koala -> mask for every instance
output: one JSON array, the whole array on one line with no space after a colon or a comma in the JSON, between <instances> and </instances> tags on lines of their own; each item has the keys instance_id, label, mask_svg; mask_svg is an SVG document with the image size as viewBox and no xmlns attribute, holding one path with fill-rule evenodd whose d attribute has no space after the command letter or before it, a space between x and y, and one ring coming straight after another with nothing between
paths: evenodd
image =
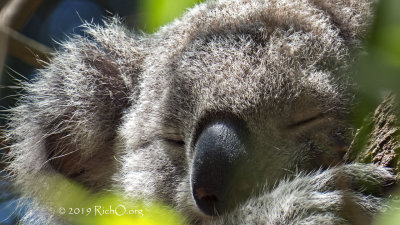
<instances>
[{"instance_id":1,"label":"koala","mask_svg":"<svg viewBox=\"0 0 400 225\"><path fill-rule=\"evenodd\" d=\"M74 36L62 44L62 49L56 52L46 68L39 70L34 80L24 84L24 93L15 108L11 109L7 132L8 140L12 142L9 169L16 185L27 198L35 196L43 191L43 186L31 185L37 183L46 184L46 174L58 174L75 181L94 191L110 190L121 191L126 198L162 202L176 209L192 224L370 224L375 214L386 209L385 192L394 183L395 177L388 169L369 164L343 163L342 158L352 137L349 114L355 103L354 83L350 66L355 60L355 54L364 51L362 45L373 14L374 1L362 0L210 0L187 11L185 15L151 35L128 31L117 18L111 18L102 26L87 23L85 36ZM39 202L32 199L22 224L66 224L62 217L48 211Z\"/></svg>"}]
</instances>

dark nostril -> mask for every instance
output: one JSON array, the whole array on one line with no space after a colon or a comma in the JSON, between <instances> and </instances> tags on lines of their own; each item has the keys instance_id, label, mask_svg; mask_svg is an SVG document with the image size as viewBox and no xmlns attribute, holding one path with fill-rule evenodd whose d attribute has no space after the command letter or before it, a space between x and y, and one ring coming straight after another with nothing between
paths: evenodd
<instances>
[{"instance_id":1,"label":"dark nostril","mask_svg":"<svg viewBox=\"0 0 400 225\"><path fill-rule=\"evenodd\" d=\"M210 202L214 202L214 203L218 201L218 198L213 194L206 189L204 188L197 188L195 191L195 197L199 200L204 200Z\"/></svg>"},{"instance_id":2,"label":"dark nostril","mask_svg":"<svg viewBox=\"0 0 400 225\"><path fill-rule=\"evenodd\" d=\"M212 216L220 215L234 207L234 203L236 199L232 198L232 184L237 183L235 174L243 160L247 155L245 143L245 128L232 121L225 120L221 121L217 121L208 125L201 133L195 144L195 153L191 178L192 186L192 194L195 201L200 210L206 214Z\"/></svg>"},{"instance_id":3,"label":"dark nostril","mask_svg":"<svg viewBox=\"0 0 400 225\"><path fill-rule=\"evenodd\" d=\"M218 207L218 197L209 191L205 188L198 188L194 190L194 197L197 204L207 215L217 215L219 210Z\"/></svg>"}]
</instances>

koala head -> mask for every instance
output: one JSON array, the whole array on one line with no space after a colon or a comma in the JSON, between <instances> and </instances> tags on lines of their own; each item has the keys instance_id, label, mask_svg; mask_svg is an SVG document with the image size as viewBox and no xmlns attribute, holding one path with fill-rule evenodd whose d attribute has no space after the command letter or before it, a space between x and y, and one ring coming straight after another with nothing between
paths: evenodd
<instances>
[{"instance_id":1,"label":"koala head","mask_svg":"<svg viewBox=\"0 0 400 225\"><path fill-rule=\"evenodd\" d=\"M64 49L56 54L47 68L40 71L35 83L25 85L27 93L13 111L8 137L14 142L10 168L15 174L16 182L27 193L38 192L26 181L39 174L55 172L75 180L94 190L111 189L122 190L126 197L162 201L173 206L194 221L201 221L232 210L252 196L270 190L283 179L295 175L297 171L306 171L333 166L339 163L349 141L351 129L348 119L353 100L350 65L354 61L353 52L359 49L371 16L371 2L331 0L324 1L302 0L295 1L222 0L203 3L188 11L184 16L152 35L139 35L128 32L115 19L104 26L87 25L87 37L75 37L63 44Z\"/></svg>"},{"instance_id":2,"label":"koala head","mask_svg":"<svg viewBox=\"0 0 400 225\"><path fill-rule=\"evenodd\" d=\"M358 47L369 16L368 3L360 3L336 1L321 2L313 1L218 1L200 5L191 10L181 19L163 28L153 36L152 47L143 63L142 81L136 104L123 118L123 122L118 134L122 142L123 161L117 179L121 180L126 192L137 196L157 195L185 210L201 214L215 215L232 209L253 194L272 188L279 180L298 171L331 166L339 163L349 140L351 128L347 120L352 98L349 66L352 62L351 51Z\"/></svg>"}]
</instances>

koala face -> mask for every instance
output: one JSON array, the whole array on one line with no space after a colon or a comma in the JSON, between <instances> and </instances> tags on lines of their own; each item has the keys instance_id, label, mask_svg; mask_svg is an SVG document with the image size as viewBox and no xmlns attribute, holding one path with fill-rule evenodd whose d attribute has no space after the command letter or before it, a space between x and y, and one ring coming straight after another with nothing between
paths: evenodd
<instances>
[{"instance_id":1,"label":"koala face","mask_svg":"<svg viewBox=\"0 0 400 225\"><path fill-rule=\"evenodd\" d=\"M351 138L348 117L353 101L350 64L354 61L352 52L359 47L372 12L368 1L273 1L221 0L202 3L189 11L181 18L152 35L142 36L128 32L114 19L103 27L87 24L87 35L91 38L75 37L63 44L64 49L57 53L47 68L40 71L37 80L25 87L27 94L13 111L9 126L9 139L14 142L10 170L15 172L15 180L27 196L41 192L28 183L34 176L47 173L58 173L83 184L91 190L121 190L127 198L161 201L172 206L194 223L246 223L261 224L307 224L311 221L325 221L327 225L345 221L337 210L341 208L341 192L335 192L335 180L340 170L330 168L338 165ZM377 184L394 178L386 170L354 165L342 169L350 176L371 173ZM363 195L355 195L366 209L376 212L382 206L377 199L368 198ZM324 169L312 175L303 175L318 169ZM27 216L25 223L38 221ZM313 198L333 200L328 203ZM233 215L246 215L239 220ZM42 216L45 223L52 224Z\"/></svg>"},{"instance_id":2,"label":"koala face","mask_svg":"<svg viewBox=\"0 0 400 225\"><path fill-rule=\"evenodd\" d=\"M124 117L122 129L119 136L124 140L122 174L128 174L139 170L134 179L122 179L127 192L140 196L156 193L193 214L215 215L231 210L251 195L272 187L286 176L294 175L296 170L304 171L336 165L340 160L348 141L351 127L346 120L352 98L350 88L348 64L347 60L351 60L347 43L331 24L323 29L317 24L327 19L325 12L312 9L305 2L289 4L282 10L278 3L261 4L253 2L228 3L224 2L214 8L209 5L203 5L194 9L184 18L158 33L156 45L149 54L162 57L148 57L144 62L143 80L137 106ZM243 15L242 9L235 4L242 4L254 10L239 21L224 18L226 12L236 15ZM297 6L320 19L315 21L299 14ZM199 27L189 26L193 34L186 34L185 24L200 24ZM150 152L155 152L152 157L146 159L149 164L140 162ZM262 17L271 11L271 19ZM156 188L169 183L169 188ZM178 46L172 53L169 46ZM149 165L159 165L157 170ZM165 35L173 37L165 41ZM172 167L162 174L158 172ZM139 176L145 182L137 182ZM287 16L288 11L295 14ZM141 188L144 183L149 186ZM246 23L239 22L248 19Z\"/></svg>"},{"instance_id":3,"label":"koala face","mask_svg":"<svg viewBox=\"0 0 400 225\"><path fill-rule=\"evenodd\" d=\"M318 68L314 62L304 56L319 41L310 38L308 33L291 30L273 32L261 30L257 25L234 33L203 36L190 41L186 48L172 57L164 68L156 68L169 76L159 76L155 82L151 74L154 70L144 72L145 83L150 83L151 88L143 88L138 103L139 107L125 117L125 125L120 136L127 141L128 156L124 156L123 174L139 170L146 180L155 175L144 175L142 171L148 169L148 164L138 169L138 146L145 146L143 155L152 150L157 154L166 151L166 155L154 156L150 163L165 168L162 164L166 158L171 158L171 163L176 163L180 169L171 171L170 175L148 184L154 187L158 183L176 185L172 190L180 187L179 195L186 193L185 197L176 196L186 201L178 204L188 204L209 215L213 215L233 208L239 203L260 190L269 189L285 176L292 175L298 170L307 170L334 165L339 162L346 146L350 126L345 120L350 99L343 93L338 93L340 78L323 68ZM323 47L318 54L324 55L318 63L323 64L330 56ZM130 184L130 179L124 179L125 185L137 192L136 181ZM317 78L320 84L314 85ZM158 91L154 91L156 85Z\"/></svg>"}]
</instances>

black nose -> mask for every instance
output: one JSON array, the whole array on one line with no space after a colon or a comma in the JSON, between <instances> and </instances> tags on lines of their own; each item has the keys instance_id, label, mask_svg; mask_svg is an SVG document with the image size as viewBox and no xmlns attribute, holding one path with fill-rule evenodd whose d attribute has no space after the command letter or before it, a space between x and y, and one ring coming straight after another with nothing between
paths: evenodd
<instances>
[{"instance_id":1,"label":"black nose","mask_svg":"<svg viewBox=\"0 0 400 225\"><path fill-rule=\"evenodd\" d=\"M238 200L232 197L235 196L234 187L238 181L237 173L242 163L247 158L246 146L247 132L244 126L237 122L229 120L220 120L212 123L205 127L199 136L195 144L195 151L193 167L191 178L192 189L192 193L197 205L201 211L208 215L212 216L219 215L233 208Z\"/></svg>"}]
</instances>

